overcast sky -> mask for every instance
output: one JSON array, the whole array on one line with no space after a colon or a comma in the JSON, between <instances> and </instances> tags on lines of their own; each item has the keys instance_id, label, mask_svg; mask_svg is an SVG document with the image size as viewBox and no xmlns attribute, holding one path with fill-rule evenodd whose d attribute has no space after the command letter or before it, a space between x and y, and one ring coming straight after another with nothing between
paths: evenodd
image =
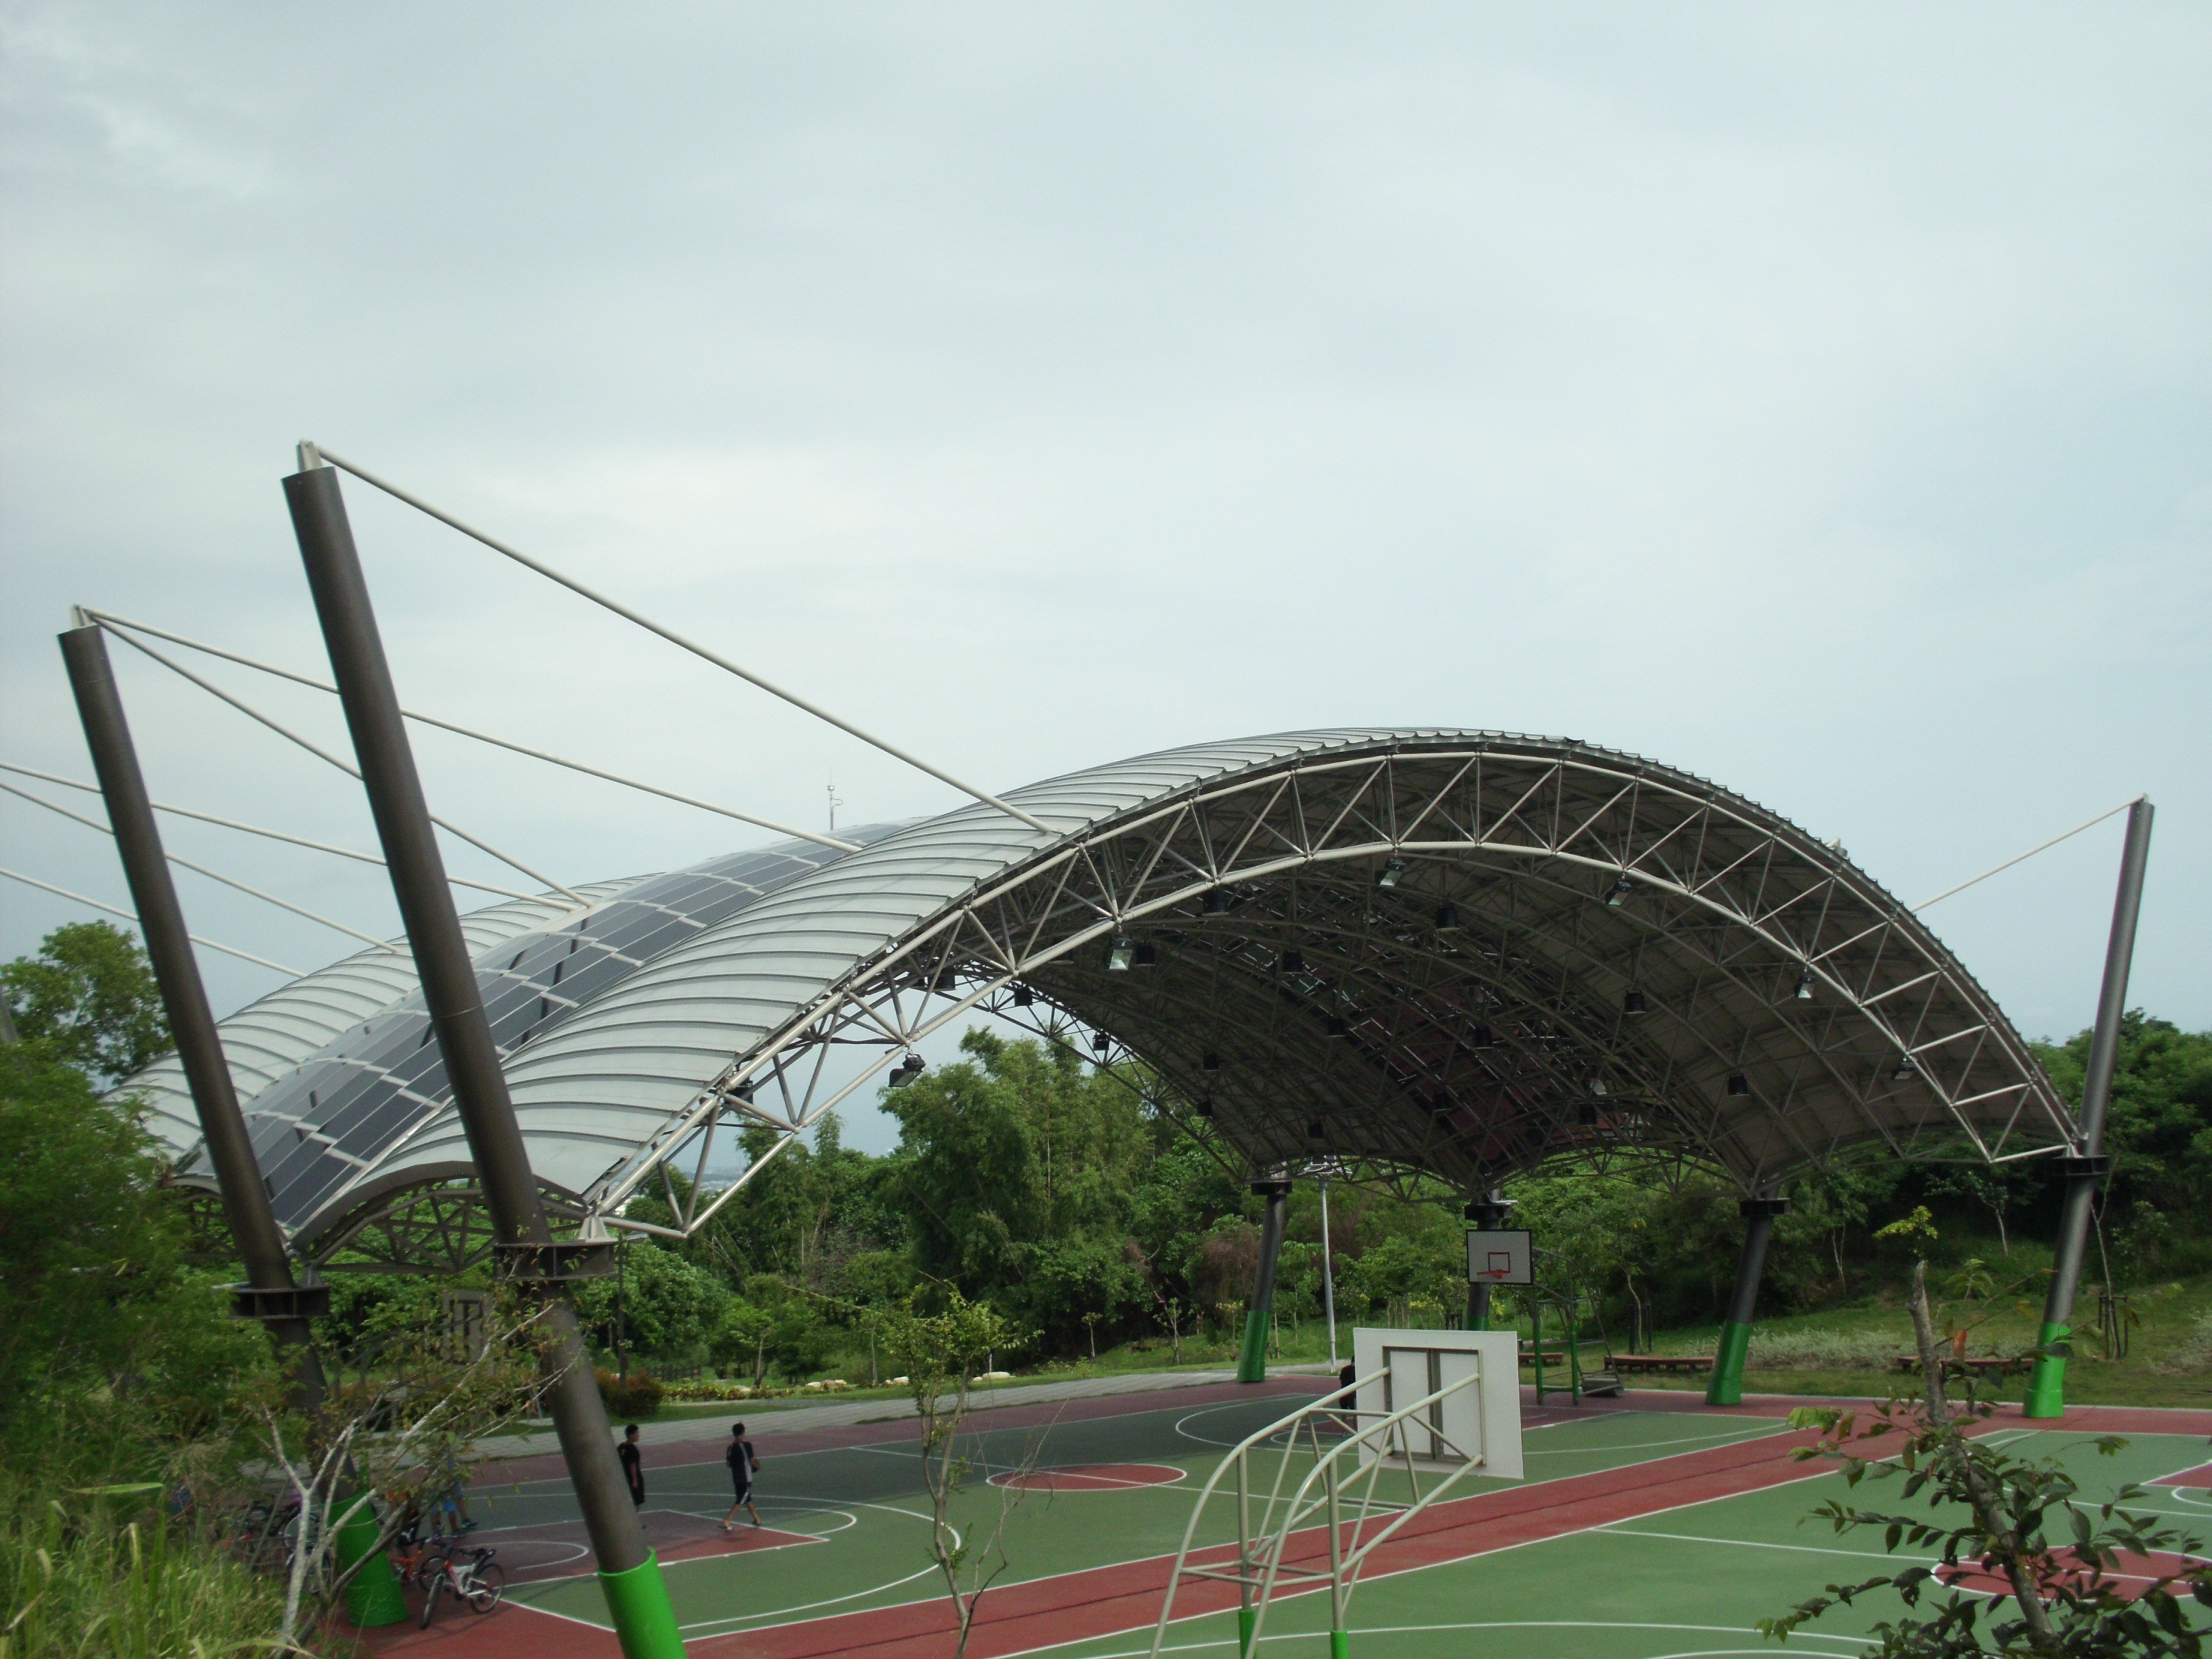
<instances>
[{"instance_id":1,"label":"overcast sky","mask_svg":"<svg viewBox=\"0 0 2212 1659\"><path fill-rule=\"evenodd\" d=\"M1695 770L1783 811L1913 902L2145 789L2160 809L2131 1000L2196 1028L2212 1024L2212 15L2201 6L76 6L14 3L6 10L0 758L88 776L52 637L81 601L317 672L324 666L279 490L295 439L313 437L977 781L1000 787L1174 743L1317 725L1409 722L1565 734ZM406 701L766 815L819 825L834 775L845 823L942 810L951 793L356 486L348 494ZM671 867L762 837L741 825L428 737L420 749L435 806L562 880ZM2092 1014L2119 841L2117 819L1928 914L2029 1036L2069 1034ZM118 664L156 797L363 847L374 843L357 787L147 664ZM184 826L172 846L374 933L397 927L379 871ZM106 838L0 795L0 863L118 904L125 890ZM302 968L349 951L349 940L184 875L195 930ZM0 882L0 957L83 909ZM334 708L228 668L218 678L343 748ZM210 957L219 1012L274 988L266 971Z\"/></svg>"}]
</instances>

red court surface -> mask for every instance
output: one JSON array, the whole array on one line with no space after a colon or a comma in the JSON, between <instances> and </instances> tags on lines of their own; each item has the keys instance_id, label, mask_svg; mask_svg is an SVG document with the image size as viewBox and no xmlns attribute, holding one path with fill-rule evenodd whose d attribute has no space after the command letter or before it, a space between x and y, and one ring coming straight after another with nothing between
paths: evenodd
<instances>
[{"instance_id":1,"label":"red court surface","mask_svg":"<svg viewBox=\"0 0 2212 1659\"><path fill-rule=\"evenodd\" d=\"M693 1515L647 1509L641 1516L647 1542L664 1563L822 1543L818 1537L743 1523L725 1532L716 1522ZM470 1535L470 1543L491 1547L510 1584L569 1577L589 1567L592 1558L581 1520L572 1520L526 1527L482 1531Z\"/></svg>"},{"instance_id":2,"label":"red court surface","mask_svg":"<svg viewBox=\"0 0 2212 1659\"><path fill-rule=\"evenodd\" d=\"M2212 1463L2207 1463L2196 1468L2163 1477L2148 1484L2170 1487L2212 1488Z\"/></svg>"},{"instance_id":3,"label":"red court surface","mask_svg":"<svg viewBox=\"0 0 2212 1659\"><path fill-rule=\"evenodd\" d=\"M1791 1452L1818 1442L1814 1433L1790 1431L1578 1475L1540 1481L1435 1504L1374 1553L1364 1579L1456 1561L1829 1474L1832 1463L1795 1459ZM1160 1555L1006 1584L986 1597L968 1649L972 1659L1000 1659L1039 1648L1149 1628L1158 1616L1174 1559ZM690 1639L696 1659L939 1659L955 1626L941 1596L900 1605ZM428 1633L405 1627L368 1635L372 1651L473 1659L616 1659L619 1649L608 1632L534 1609L509 1606L486 1618L447 1616ZM1331 1383L1300 1376L1249 1389L1230 1385L977 1413L972 1428L1024 1427L1159 1409L1164 1400L1178 1406L1326 1393ZM1627 1410L1778 1420L1799 1406L1826 1403L1865 1408L1869 1401L1765 1396L1717 1410L1692 1393L1652 1390L1575 1407L1524 1408L1529 1427ZM2063 1419L2027 1422L2014 1406L1989 1419L1987 1430L2212 1435L2212 1413L2110 1407L2075 1408ZM769 1415L750 1432L766 1461L778 1451L911 1442L920 1432L911 1419L779 1435ZM1087 1464L1031 1471L1023 1480L1060 1494L1182 1479L1170 1465ZM1177 1620L1235 1605L1231 1586L1187 1579L1175 1602ZM720 1462L722 1442L708 1439L657 1448L662 1465ZM557 1477L557 1457L512 1461L483 1480ZM1327 1534L1320 1529L1294 1537L1285 1564L1325 1563ZM2203 1486L2212 1477L2212 1464L2164 1478L2159 1484ZM2131 1563L2129 1586L2137 1592L2168 1563ZM529 1536L570 1553L581 1538L538 1528ZM744 1533L696 1540L698 1548L750 1547ZM662 1559L683 1559L695 1541L671 1537ZM563 1574L589 1570L587 1554L560 1564ZM1881 1440L1855 1446L1861 1455L1881 1455Z\"/></svg>"},{"instance_id":4,"label":"red court surface","mask_svg":"<svg viewBox=\"0 0 2212 1659\"><path fill-rule=\"evenodd\" d=\"M1023 1491L1060 1493L1113 1491L1176 1484L1187 1478L1187 1471L1171 1465L1141 1463L1113 1463L1037 1468L1024 1472L994 1474L988 1479L992 1486Z\"/></svg>"},{"instance_id":5,"label":"red court surface","mask_svg":"<svg viewBox=\"0 0 2212 1659\"><path fill-rule=\"evenodd\" d=\"M2133 1599L2148 1590L2155 1582L2179 1580L2200 1564L2193 1559L2162 1551L2149 1558L2124 1553L2116 1570L2101 1575L2102 1583L2124 1598ZM2060 1566L2041 1580L2041 1591L2046 1600L2066 1589L2078 1595L2094 1594L2101 1577L2093 1565L2078 1560L2071 1548L2059 1552ZM2008 1595L2013 1592L2009 1580L1984 1563L1954 1569L1938 1569L1937 1577L1946 1583L1970 1592ZM2185 1597L2189 1593L2185 1584L2178 1587L2178 1594Z\"/></svg>"}]
</instances>

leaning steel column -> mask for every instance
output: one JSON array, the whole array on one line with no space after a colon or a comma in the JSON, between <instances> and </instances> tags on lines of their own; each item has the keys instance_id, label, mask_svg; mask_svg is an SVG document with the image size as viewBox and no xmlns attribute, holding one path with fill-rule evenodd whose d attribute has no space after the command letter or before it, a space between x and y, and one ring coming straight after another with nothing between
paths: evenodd
<instances>
[{"instance_id":1,"label":"leaning steel column","mask_svg":"<svg viewBox=\"0 0 2212 1659\"><path fill-rule=\"evenodd\" d=\"M550 1408L599 1565L599 1577L626 1659L675 1659L684 1651L665 1585L618 1468L604 1405L557 1264L560 1254L544 1214L442 865L335 473L303 445L301 471L283 481L304 565L426 1001L502 1254L509 1262L532 1263L550 1288L544 1319Z\"/></svg>"},{"instance_id":2,"label":"leaning steel column","mask_svg":"<svg viewBox=\"0 0 2212 1659\"><path fill-rule=\"evenodd\" d=\"M312 1344L310 1317L328 1309L326 1286L298 1287L252 1145L188 934L100 627L82 624L58 635L63 655L152 967L246 1281L232 1288L236 1312L264 1323L277 1342L291 1352L297 1397L310 1406L321 1399L325 1382ZM398 1579L380 1556L357 1572L346 1591L349 1610L357 1626L374 1628L402 1621L409 1614ZM365 1513L341 1535L339 1547L348 1564L374 1547L376 1524Z\"/></svg>"},{"instance_id":3,"label":"leaning steel column","mask_svg":"<svg viewBox=\"0 0 2212 1659\"><path fill-rule=\"evenodd\" d=\"M1253 1297L1248 1314L1237 1372L1237 1382L1252 1384L1265 1380L1266 1352L1280 1248L1283 1241L1291 1182L1276 1178L1252 1182L1251 1192L1266 1201L1258 1266Z\"/></svg>"},{"instance_id":4,"label":"leaning steel column","mask_svg":"<svg viewBox=\"0 0 2212 1659\"><path fill-rule=\"evenodd\" d=\"M2069 1328L2095 1193L2110 1165L2101 1143L2117 1059L2154 813L2147 795L2130 806L2100 994L2077 1121L2078 1150L2062 1164L2067 1183L2051 1285L2024 1408L2025 1417L2047 1419L2063 1415L2063 1378L2072 1334Z\"/></svg>"},{"instance_id":5,"label":"leaning steel column","mask_svg":"<svg viewBox=\"0 0 2212 1659\"><path fill-rule=\"evenodd\" d=\"M1744 1367L1765 1259L1775 1220L1789 1210L1788 1200L1767 1195L1739 1200L1739 1210L1746 1223L1746 1235L1739 1262L1728 1321L1722 1328L1706 1402L1717 1406L1735 1405L1741 1402Z\"/></svg>"},{"instance_id":6,"label":"leaning steel column","mask_svg":"<svg viewBox=\"0 0 2212 1659\"><path fill-rule=\"evenodd\" d=\"M1504 1199L1500 1192L1493 1188L1485 1198L1468 1204L1463 1213L1473 1231L1500 1230L1510 1217L1516 1201ZM1464 1328L1472 1331L1489 1331L1494 1285L1488 1281L1476 1279L1470 1270Z\"/></svg>"}]
</instances>

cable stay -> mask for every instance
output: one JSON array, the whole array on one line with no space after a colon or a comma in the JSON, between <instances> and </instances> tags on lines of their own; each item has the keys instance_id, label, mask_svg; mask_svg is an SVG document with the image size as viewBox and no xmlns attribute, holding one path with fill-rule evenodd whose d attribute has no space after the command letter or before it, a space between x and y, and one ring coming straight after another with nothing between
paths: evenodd
<instances>
[{"instance_id":1,"label":"cable stay","mask_svg":"<svg viewBox=\"0 0 2212 1659\"><path fill-rule=\"evenodd\" d=\"M842 852L859 851L857 844L674 792L418 711L402 708L404 718L602 780ZM135 630L333 696L337 689L332 683L140 622L88 607L78 606L83 613L117 637L136 644L123 629Z\"/></svg>"},{"instance_id":2,"label":"cable stay","mask_svg":"<svg viewBox=\"0 0 2212 1659\"><path fill-rule=\"evenodd\" d=\"M137 924L137 914L0 866L1 876ZM294 979L303 977L305 971L191 933L187 937L197 945L267 968Z\"/></svg>"},{"instance_id":3,"label":"cable stay","mask_svg":"<svg viewBox=\"0 0 2212 1659\"><path fill-rule=\"evenodd\" d=\"M928 763L561 572L458 519L361 466L311 441L299 444L300 469L308 471L325 461L586 599L754 686L1041 832L1052 833L1049 826L1017 806Z\"/></svg>"},{"instance_id":4,"label":"cable stay","mask_svg":"<svg viewBox=\"0 0 2212 1659\"><path fill-rule=\"evenodd\" d=\"M126 633L107 629L113 636L323 761L358 781L361 775L357 769L270 717ZM433 813L431 823L571 901L576 908L588 908L591 902L563 885Z\"/></svg>"},{"instance_id":5,"label":"cable stay","mask_svg":"<svg viewBox=\"0 0 2212 1659\"><path fill-rule=\"evenodd\" d=\"M379 854L347 848L162 802L152 801L149 805L160 811L382 867L386 861ZM103 793L98 784L0 760L0 769L94 794ZM536 900L540 895L466 879L447 873L449 884L513 899Z\"/></svg>"},{"instance_id":6,"label":"cable stay","mask_svg":"<svg viewBox=\"0 0 2212 1659\"><path fill-rule=\"evenodd\" d=\"M2147 795L2130 799L2036 846L1929 898L1910 908L1915 914L2004 871L2091 828L2148 799Z\"/></svg>"},{"instance_id":7,"label":"cable stay","mask_svg":"<svg viewBox=\"0 0 2212 1659\"><path fill-rule=\"evenodd\" d=\"M355 928L179 855L164 851L167 862L193 872L331 929L364 941L378 950L398 952L401 946ZM112 827L13 784L0 780L0 790L31 802L105 835L113 836Z\"/></svg>"}]
</instances>

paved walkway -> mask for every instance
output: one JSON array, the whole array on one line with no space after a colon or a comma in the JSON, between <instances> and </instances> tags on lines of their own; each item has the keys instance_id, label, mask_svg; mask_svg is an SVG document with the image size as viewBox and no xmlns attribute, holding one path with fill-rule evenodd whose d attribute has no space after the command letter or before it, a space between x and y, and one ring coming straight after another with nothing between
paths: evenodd
<instances>
[{"instance_id":1,"label":"paved walkway","mask_svg":"<svg viewBox=\"0 0 2212 1659\"><path fill-rule=\"evenodd\" d=\"M639 1440L647 1447L726 1438L732 1421L748 1419L760 1431L784 1434L910 1419L919 1415L912 1398L901 1396L799 1406L751 1401L728 1401L721 1412L641 1425ZM993 1386L975 1390L969 1401L976 1411L1232 1383L1237 1378L1233 1368L1132 1373L1055 1382ZM538 1419L528 1437L507 1434L480 1442L477 1449L483 1455L509 1459L555 1449L550 1420ZM1328 1376L1336 1369L1324 1363L1270 1366L1269 1376Z\"/></svg>"}]
</instances>

